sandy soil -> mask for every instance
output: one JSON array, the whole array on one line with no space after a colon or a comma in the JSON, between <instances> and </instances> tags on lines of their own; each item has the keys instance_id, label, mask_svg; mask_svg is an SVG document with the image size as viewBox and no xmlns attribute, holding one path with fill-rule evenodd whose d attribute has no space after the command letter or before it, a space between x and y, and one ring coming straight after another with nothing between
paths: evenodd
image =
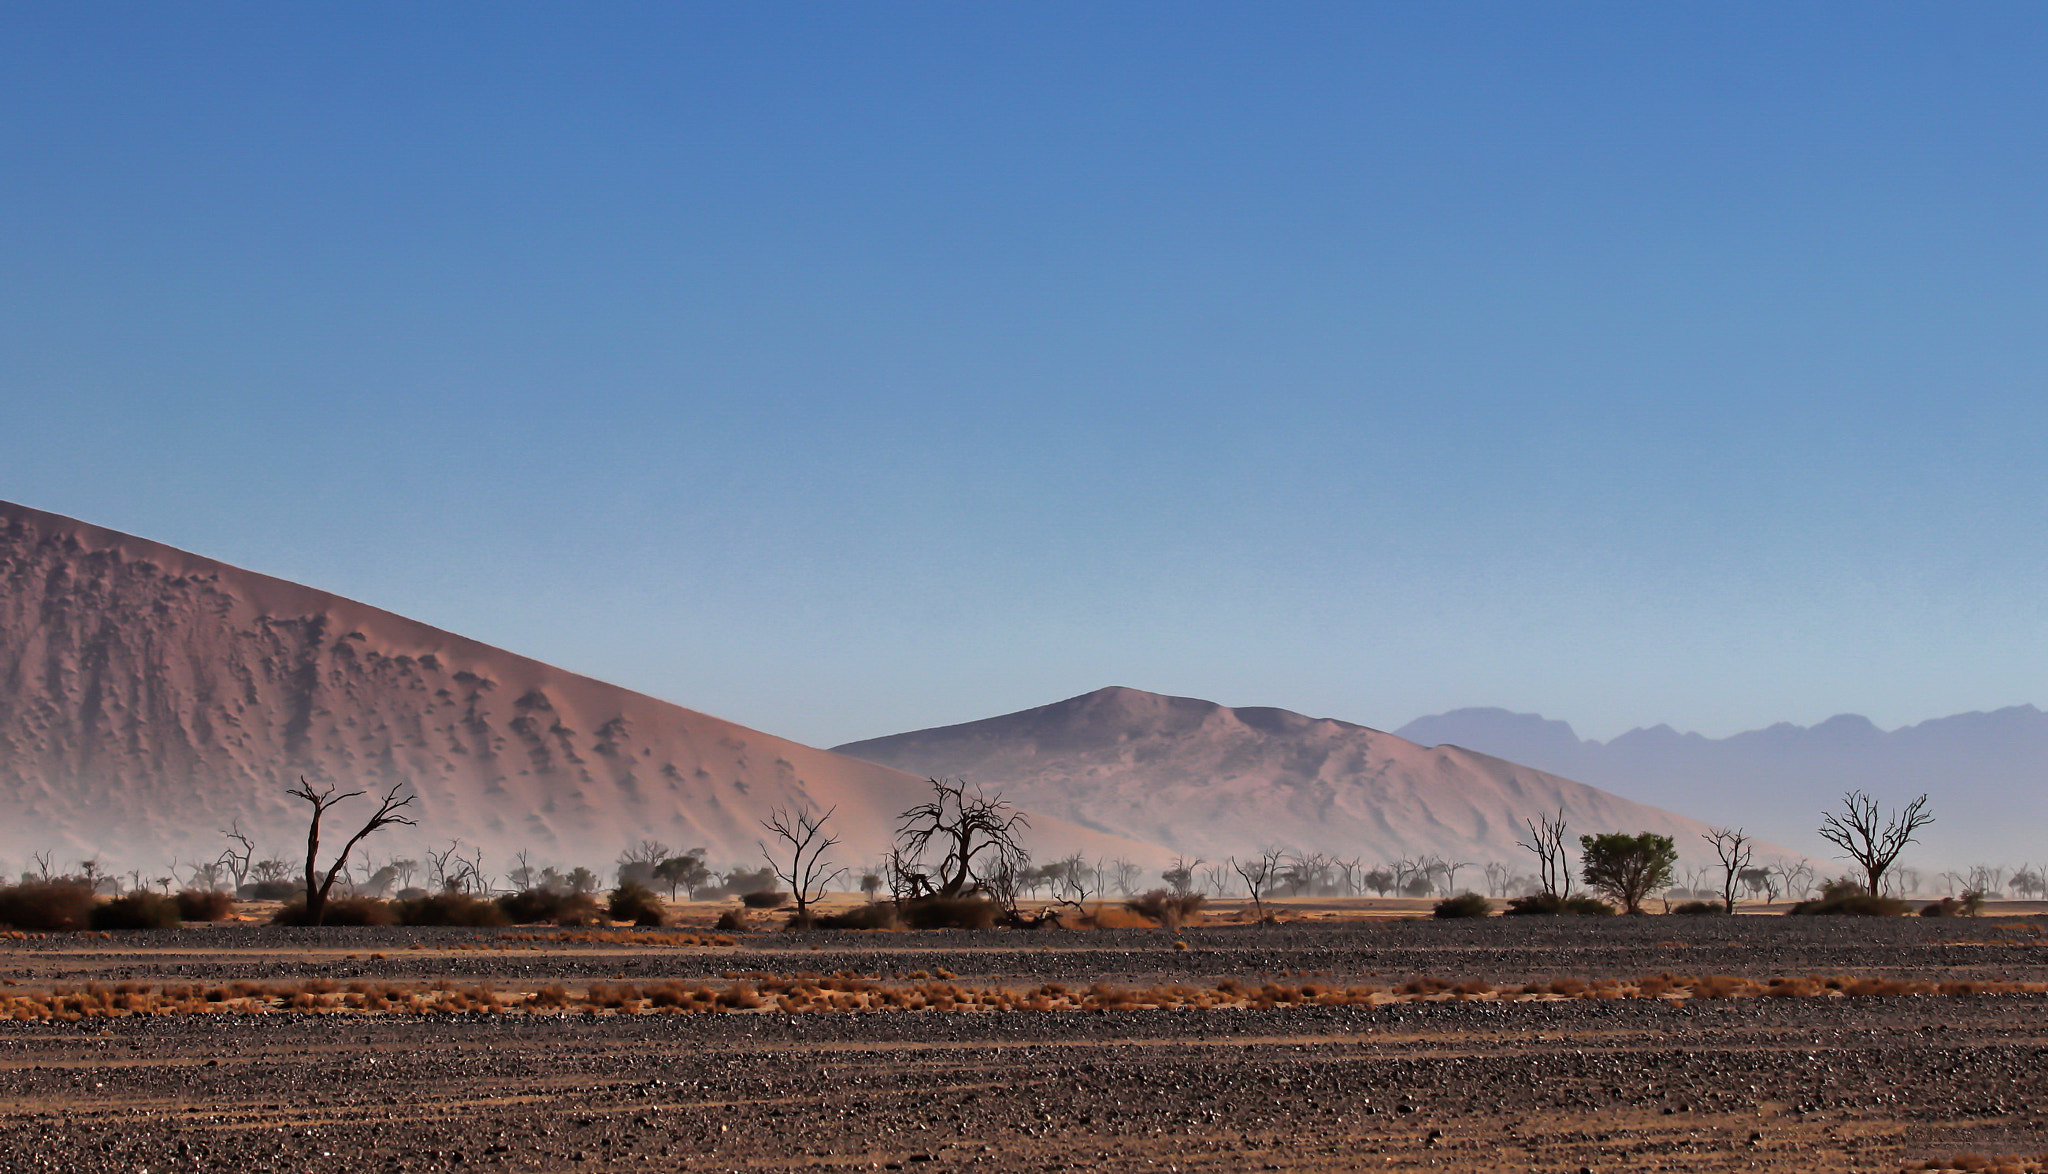
<instances>
[{"instance_id":1,"label":"sandy soil","mask_svg":"<svg viewBox=\"0 0 2048 1174\"><path fill-rule=\"evenodd\" d=\"M2048 995L1922 995L1878 997L1464 1001L1192 1011L360 1015L271 1012L0 1023L0 1169L77 1171L252 1170L1385 1170L1886 1170L1963 1155L2048 1153ZM88 983L322 978L410 983L489 981L502 992L616 981L715 980L740 972L855 971L888 984L943 971L964 984L1299 982L1398 984L1421 975L1502 983L1671 973L2048 981L2048 919L1865 920L1659 917L1421 922L1330 920L1186 930L743 935L734 946L535 942L495 930L286 930L242 926L0 942L0 995Z\"/></svg>"}]
</instances>

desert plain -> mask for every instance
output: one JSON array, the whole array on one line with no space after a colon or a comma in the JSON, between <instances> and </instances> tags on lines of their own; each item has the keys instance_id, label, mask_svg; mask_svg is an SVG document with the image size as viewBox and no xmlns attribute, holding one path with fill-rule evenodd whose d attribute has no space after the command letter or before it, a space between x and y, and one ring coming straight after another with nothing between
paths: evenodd
<instances>
[{"instance_id":1,"label":"desert plain","mask_svg":"<svg viewBox=\"0 0 2048 1174\"><path fill-rule=\"evenodd\" d=\"M1205 923L1166 928L714 933L711 907L680 906L678 929L282 928L250 920L167 931L13 936L1 942L0 1170L104 1171L1243 1170L1766 1170L2041 1169L2048 1124L2048 916L2019 904L1982 918L1684 917L1427 919L1423 902L1356 900L1281 904L1279 925L1236 921L1227 902Z\"/></svg>"}]
</instances>

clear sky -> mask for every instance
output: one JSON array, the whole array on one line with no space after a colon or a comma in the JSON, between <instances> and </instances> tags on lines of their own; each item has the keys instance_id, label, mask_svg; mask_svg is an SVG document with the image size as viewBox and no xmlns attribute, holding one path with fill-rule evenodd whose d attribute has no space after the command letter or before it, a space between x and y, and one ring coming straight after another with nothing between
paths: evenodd
<instances>
[{"instance_id":1,"label":"clear sky","mask_svg":"<svg viewBox=\"0 0 2048 1174\"><path fill-rule=\"evenodd\" d=\"M1566 719L1593 736L1660 721L1710 734L1858 711L1885 725L2048 698L2048 9L2036 4L1030 4L10 5L0 12L0 495L343 594L749 725L819 745L993 715L1116 684L1393 726L1456 705L1500 705Z\"/></svg>"}]
</instances>

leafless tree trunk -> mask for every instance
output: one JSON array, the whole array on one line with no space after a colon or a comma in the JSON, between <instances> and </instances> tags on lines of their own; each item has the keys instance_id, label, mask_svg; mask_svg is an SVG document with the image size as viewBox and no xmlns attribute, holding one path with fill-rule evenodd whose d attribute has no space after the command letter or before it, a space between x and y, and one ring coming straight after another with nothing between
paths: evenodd
<instances>
[{"instance_id":1,"label":"leafless tree trunk","mask_svg":"<svg viewBox=\"0 0 2048 1174\"><path fill-rule=\"evenodd\" d=\"M298 789L287 791L289 795L303 799L311 805L304 878L307 918L312 925L319 925L334 882L345 866L350 853L359 842L382 827L398 824L416 827L416 821L397 812L413 802L413 796L399 797L400 785L393 785L381 801L377 811L344 845L322 879L318 874L316 861L319 848L322 817L334 803L364 794L360 791L337 795L334 787L319 789L308 784L302 775Z\"/></svg>"},{"instance_id":2,"label":"leafless tree trunk","mask_svg":"<svg viewBox=\"0 0 2048 1174\"><path fill-rule=\"evenodd\" d=\"M914 864L935 841L946 853L938 866L937 897L957 897L976 889L979 870L995 868L1003 860L1019 866L1027 856L1016 840L1017 833L1028 824L1028 819L1000 797L969 790L965 780L929 779L935 798L902 814L897 832L900 852L905 861ZM994 857L987 865L977 861L986 852Z\"/></svg>"},{"instance_id":3,"label":"leafless tree trunk","mask_svg":"<svg viewBox=\"0 0 2048 1174\"><path fill-rule=\"evenodd\" d=\"M221 864L233 878L236 892L247 882L255 855L252 839L240 830L238 820L232 824L230 829L223 829L222 834L233 843L225 849L219 859Z\"/></svg>"},{"instance_id":4,"label":"leafless tree trunk","mask_svg":"<svg viewBox=\"0 0 2048 1174\"><path fill-rule=\"evenodd\" d=\"M1570 856L1565 846L1566 826L1563 809L1555 817L1540 815L1533 820L1524 820L1530 834L1527 841L1517 840L1517 844L1536 855L1539 863L1539 881L1545 894L1565 898L1569 897L1571 885Z\"/></svg>"},{"instance_id":5,"label":"leafless tree trunk","mask_svg":"<svg viewBox=\"0 0 2048 1174\"><path fill-rule=\"evenodd\" d=\"M1112 862L1115 879L1115 885L1121 895L1128 897L1133 895L1142 871L1135 863L1121 859L1117 859Z\"/></svg>"},{"instance_id":6,"label":"leafless tree trunk","mask_svg":"<svg viewBox=\"0 0 2048 1174\"><path fill-rule=\"evenodd\" d=\"M823 855L839 841L838 837L824 834L824 826L837 807L816 816L804 810L792 814L784 808L776 808L762 824L781 841L783 856L771 851L766 843L756 841L779 879L790 886L796 902L795 920L799 925L809 922L809 905L821 897L831 883L847 872L845 867L831 865Z\"/></svg>"},{"instance_id":7,"label":"leafless tree trunk","mask_svg":"<svg viewBox=\"0 0 2048 1174\"><path fill-rule=\"evenodd\" d=\"M1487 888L1489 897L1504 898L1508 895L1508 887L1512 879L1512 869L1504 863L1489 860L1484 867L1484 873L1487 879Z\"/></svg>"},{"instance_id":8,"label":"leafless tree trunk","mask_svg":"<svg viewBox=\"0 0 2048 1174\"><path fill-rule=\"evenodd\" d=\"M1843 854L1865 871L1867 879L1867 891L1872 897L1881 895L1883 876L1907 845L1913 842L1915 832L1934 820L1926 810L1928 796L1923 794L1894 815L1884 816L1872 797L1861 791L1851 791L1844 796L1844 810L1839 813L1824 813L1820 835L1843 850Z\"/></svg>"},{"instance_id":9,"label":"leafless tree trunk","mask_svg":"<svg viewBox=\"0 0 2048 1174\"><path fill-rule=\"evenodd\" d=\"M1753 854L1753 841L1742 828L1715 827L1701 837L1712 846L1724 870L1723 891L1726 912L1732 915L1736 908L1736 890L1741 873L1750 865Z\"/></svg>"},{"instance_id":10,"label":"leafless tree trunk","mask_svg":"<svg viewBox=\"0 0 2048 1174\"><path fill-rule=\"evenodd\" d=\"M1227 862L1246 884L1258 918L1262 922L1270 920L1263 906L1263 893L1280 872L1284 853L1277 849L1263 849L1257 858L1241 862L1234 857L1228 858Z\"/></svg>"}]
</instances>

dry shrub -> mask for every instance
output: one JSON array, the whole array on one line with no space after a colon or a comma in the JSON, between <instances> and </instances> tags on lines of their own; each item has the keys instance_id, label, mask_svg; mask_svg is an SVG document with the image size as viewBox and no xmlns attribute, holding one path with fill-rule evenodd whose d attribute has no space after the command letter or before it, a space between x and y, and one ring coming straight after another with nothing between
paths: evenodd
<instances>
[{"instance_id":1,"label":"dry shrub","mask_svg":"<svg viewBox=\"0 0 2048 1174\"><path fill-rule=\"evenodd\" d=\"M748 932L752 927L745 908L724 910L715 923L714 928L719 931L730 932Z\"/></svg>"},{"instance_id":2,"label":"dry shrub","mask_svg":"<svg viewBox=\"0 0 2048 1174\"><path fill-rule=\"evenodd\" d=\"M1492 904L1486 897L1472 892L1444 898L1435 905L1432 915L1438 919L1483 918L1492 915Z\"/></svg>"},{"instance_id":3,"label":"dry shrub","mask_svg":"<svg viewBox=\"0 0 2048 1174\"><path fill-rule=\"evenodd\" d=\"M1695 997L1710 999L1730 998L1753 993L1754 984L1749 980L1733 976L1717 975L1693 980L1692 987Z\"/></svg>"},{"instance_id":4,"label":"dry shrub","mask_svg":"<svg viewBox=\"0 0 2048 1174\"><path fill-rule=\"evenodd\" d=\"M1695 900L1682 903L1670 910L1673 914L1690 916L1723 914L1729 912L1724 902Z\"/></svg>"},{"instance_id":5,"label":"dry shrub","mask_svg":"<svg viewBox=\"0 0 2048 1174\"><path fill-rule=\"evenodd\" d=\"M1551 980L1547 985L1548 993L1568 997L1578 997L1588 990L1588 984L1582 979L1575 977L1565 977Z\"/></svg>"},{"instance_id":6,"label":"dry shrub","mask_svg":"<svg viewBox=\"0 0 2048 1174\"><path fill-rule=\"evenodd\" d=\"M1410 979L1398 988L1400 993L1408 995L1431 995L1450 989L1450 984L1444 980L1430 976L1419 976Z\"/></svg>"},{"instance_id":7,"label":"dry shrub","mask_svg":"<svg viewBox=\"0 0 2048 1174\"><path fill-rule=\"evenodd\" d=\"M717 1005L725 1008L745 1010L758 1008L765 1005L765 1001L750 983L742 981L727 990L716 995L715 1000Z\"/></svg>"},{"instance_id":8,"label":"dry shrub","mask_svg":"<svg viewBox=\"0 0 2048 1174\"><path fill-rule=\"evenodd\" d=\"M1664 996L1678 985L1676 977L1667 972L1637 980L1636 989L1639 996L1647 998L1656 998Z\"/></svg>"},{"instance_id":9,"label":"dry shrub","mask_svg":"<svg viewBox=\"0 0 2048 1174\"><path fill-rule=\"evenodd\" d=\"M387 926L400 924L401 911L390 902L364 896L349 896L330 900L324 908L322 924L330 926ZM302 926L311 924L306 912L305 902L301 899L287 904L279 909L272 919L273 924Z\"/></svg>"},{"instance_id":10,"label":"dry shrub","mask_svg":"<svg viewBox=\"0 0 2048 1174\"><path fill-rule=\"evenodd\" d=\"M1914 985L1897 979L1862 978L1853 980L1845 984L1842 989L1845 995L1855 997L1887 996L1913 993Z\"/></svg>"},{"instance_id":11,"label":"dry shrub","mask_svg":"<svg viewBox=\"0 0 2048 1174\"><path fill-rule=\"evenodd\" d=\"M96 899L91 887L83 882L67 880L25 882L0 888L0 923L21 930L44 931L75 931L87 929Z\"/></svg>"},{"instance_id":12,"label":"dry shrub","mask_svg":"<svg viewBox=\"0 0 2048 1174\"><path fill-rule=\"evenodd\" d=\"M993 927L1002 913L1002 907L994 901L983 897L927 897L904 902L899 906L903 922L912 929L985 929Z\"/></svg>"},{"instance_id":13,"label":"dry shrub","mask_svg":"<svg viewBox=\"0 0 2048 1174\"><path fill-rule=\"evenodd\" d=\"M501 926L510 924L506 914L495 902L462 893L445 892L395 903L399 924L409 926L461 926L478 927Z\"/></svg>"},{"instance_id":14,"label":"dry shrub","mask_svg":"<svg viewBox=\"0 0 2048 1174\"><path fill-rule=\"evenodd\" d=\"M118 896L93 908L90 915L90 927L100 930L130 930L175 929L181 926L178 904L173 898L150 892L142 891Z\"/></svg>"},{"instance_id":15,"label":"dry shrub","mask_svg":"<svg viewBox=\"0 0 2048 1174\"><path fill-rule=\"evenodd\" d=\"M234 899L230 893L217 890L184 889L175 896L179 915L184 921L209 922L223 920L232 912Z\"/></svg>"},{"instance_id":16,"label":"dry shrub","mask_svg":"<svg viewBox=\"0 0 2048 1174\"><path fill-rule=\"evenodd\" d=\"M1098 929L1137 929L1150 927L1153 922L1121 906L1099 904L1090 908L1086 914L1078 920L1082 927Z\"/></svg>"},{"instance_id":17,"label":"dry shrub","mask_svg":"<svg viewBox=\"0 0 2048 1174\"><path fill-rule=\"evenodd\" d=\"M1904 901L1890 897L1873 897L1860 891L1855 891L1796 903L1786 911L1790 915L1900 916L1910 911L1910 906Z\"/></svg>"},{"instance_id":18,"label":"dry shrub","mask_svg":"<svg viewBox=\"0 0 2048 1174\"><path fill-rule=\"evenodd\" d=\"M638 1005L642 997L637 987L630 983L625 983L615 986L605 983L594 983L588 988L585 998L586 1003L593 1007L609 1009L624 1009Z\"/></svg>"},{"instance_id":19,"label":"dry shrub","mask_svg":"<svg viewBox=\"0 0 2048 1174\"><path fill-rule=\"evenodd\" d=\"M595 899L586 893L564 893L542 888L530 888L519 892L505 894L496 898L497 905L514 924L548 923L563 926L580 926L592 924L599 920L599 908Z\"/></svg>"},{"instance_id":20,"label":"dry shrub","mask_svg":"<svg viewBox=\"0 0 2048 1174\"><path fill-rule=\"evenodd\" d=\"M1169 929L1177 928L1197 916L1207 899L1201 893L1177 893L1161 887L1124 901L1124 908Z\"/></svg>"},{"instance_id":21,"label":"dry shrub","mask_svg":"<svg viewBox=\"0 0 2048 1174\"><path fill-rule=\"evenodd\" d=\"M608 894L607 909L611 920L629 922L637 926L657 927L667 924L667 911L659 896L644 886L629 882L620 885Z\"/></svg>"},{"instance_id":22,"label":"dry shrub","mask_svg":"<svg viewBox=\"0 0 2048 1174\"><path fill-rule=\"evenodd\" d=\"M814 920L817 928L832 930L897 930L903 928L903 920L895 904L891 902L879 902L864 905L842 913L817 916Z\"/></svg>"}]
</instances>

